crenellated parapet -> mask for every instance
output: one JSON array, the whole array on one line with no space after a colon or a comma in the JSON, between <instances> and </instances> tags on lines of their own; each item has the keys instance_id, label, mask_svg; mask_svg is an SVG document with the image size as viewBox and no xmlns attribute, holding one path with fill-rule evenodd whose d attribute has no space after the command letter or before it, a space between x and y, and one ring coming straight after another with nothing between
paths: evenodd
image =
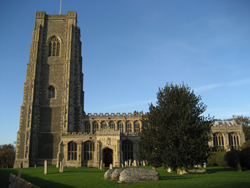
<instances>
[{"instance_id":1,"label":"crenellated parapet","mask_svg":"<svg viewBox=\"0 0 250 188\"><path fill-rule=\"evenodd\" d=\"M130 118L138 118L136 119L143 117L141 116L146 114L144 114L140 112L141 113L92 113L94 114L90 113L89 113L85 115L85 119L87 117L91 119L101 119L105 118L109 119L113 118L111 119L118 119L125 118L123 119Z\"/></svg>"}]
</instances>

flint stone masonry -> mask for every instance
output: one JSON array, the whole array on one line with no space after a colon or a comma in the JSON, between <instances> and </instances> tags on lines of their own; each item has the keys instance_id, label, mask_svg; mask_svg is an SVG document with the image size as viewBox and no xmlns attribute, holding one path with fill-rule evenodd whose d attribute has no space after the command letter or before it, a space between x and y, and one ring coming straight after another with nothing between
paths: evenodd
<instances>
[{"instance_id":1,"label":"flint stone masonry","mask_svg":"<svg viewBox=\"0 0 250 188\"><path fill-rule=\"evenodd\" d=\"M125 169L120 173L119 182L122 183L126 183L141 182L152 181L156 181L160 179L160 175L159 174L156 170L152 169L148 169L134 168L128 168L130 169Z\"/></svg>"},{"instance_id":2,"label":"flint stone masonry","mask_svg":"<svg viewBox=\"0 0 250 188\"><path fill-rule=\"evenodd\" d=\"M104 179L111 179L111 176L114 171L114 169L109 169L109 170L105 172L104 177Z\"/></svg>"},{"instance_id":3,"label":"flint stone masonry","mask_svg":"<svg viewBox=\"0 0 250 188\"><path fill-rule=\"evenodd\" d=\"M125 169L115 169L111 176L111 180L113 180L118 181L119 179L120 173Z\"/></svg>"},{"instance_id":4,"label":"flint stone masonry","mask_svg":"<svg viewBox=\"0 0 250 188\"><path fill-rule=\"evenodd\" d=\"M28 182L25 180L16 176L11 173L9 177L9 188L41 188L37 186L32 184L33 183Z\"/></svg>"}]
</instances>

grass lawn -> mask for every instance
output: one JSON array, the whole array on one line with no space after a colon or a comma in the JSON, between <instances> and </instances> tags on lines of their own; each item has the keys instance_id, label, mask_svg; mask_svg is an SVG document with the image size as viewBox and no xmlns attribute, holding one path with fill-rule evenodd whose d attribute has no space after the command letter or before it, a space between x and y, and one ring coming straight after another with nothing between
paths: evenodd
<instances>
[{"instance_id":1,"label":"grass lawn","mask_svg":"<svg viewBox=\"0 0 250 188\"><path fill-rule=\"evenodd\" d=\"M223 187L227 188L231 187L238 188L250 187L250 170L245 170L241 172L237 172L234 168L211 167L206 168L208 174L192 174L180 175L168 173L166 169L156 169L159 173L161 177L161 180L153 182L134 183L120 184L115 181L107 180L103 179L105 171L100 170L95 168L79 167L79 168L70 167L65 170L64 169L64 173L59 173L59 169L54 166L48 166L48 174L44 175L43 172L43 168L44 167L40 166L36 168L21 169L22 173L20 177L42 188L56 188L54 187L63 188L70 188L91 187L91 188L100 187L151 187L149 188L160 187L174 188L193 187L191 188L198 187L207 188L214 187L223 188ZM0 188L7 188L9 175L11 173L17 175L19 169L0 169ZM153 169L149 166L144 168Z\"/></svg>"}]
</instances>

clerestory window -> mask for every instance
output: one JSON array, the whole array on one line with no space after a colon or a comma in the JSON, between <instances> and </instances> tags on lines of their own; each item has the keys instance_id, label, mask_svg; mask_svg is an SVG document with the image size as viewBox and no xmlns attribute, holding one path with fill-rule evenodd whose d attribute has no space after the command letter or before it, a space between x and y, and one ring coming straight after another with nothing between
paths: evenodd
<instances>
[{"instance_id":1,"label":"clerestory window","mask_svg":"<svg viewBox=\"0 0 250 188\"><path fill-rule=\"evenodd\" d=\"M49 48L49 56L59 56L60 52L60 42L56 36L54 36L50 39Z\"/></svg>"},{"instance_id":2,"label":"clerestory window","mask_svg":"<svg viewBox=\"0 0 250 188\"><path fill-rule=\"evenodd\" d=\"M131 133L132 131L132 127L131 122L126 122L126 131L127 133Z\"/></svg>"},{"instance_id":3,"label":"clerestory window","mask_svg":"<svg viewBox=\"0 0 250 188\"><path fill-rule=\"evenodd\" d=\"M86 133L90 133L90 124L91 123L87 122L85 124L85 131Z\"/></svg>"},{"instance_id":4,"label":"clerestory window","mask_svg":"<svg viewBox=\"0 0 250 188\"><path fill-rule=\"evenodd\" d=\"M134 124L134 130L136 133L140 133L140 125L139 121L136 121Z\"/></svg>"}]
</instances>

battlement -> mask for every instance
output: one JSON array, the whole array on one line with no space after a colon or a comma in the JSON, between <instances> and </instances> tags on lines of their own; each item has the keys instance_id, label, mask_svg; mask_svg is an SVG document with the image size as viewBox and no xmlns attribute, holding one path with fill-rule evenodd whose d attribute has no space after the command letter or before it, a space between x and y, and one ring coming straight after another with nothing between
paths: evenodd
<instances>
[{"instance_id":1,"label":"battlement","mask_svg":"<svg viewBox=\"0 0 250 188\"><path fill-rule=\"evenodd\" d=\"M224 126L224 128L233 127L239 127L239 126L235 121L231 120L232 121L214 121L213 123L213 127L219 127L223 128Z\"/></svg>"},{"instance_id":2,"label":"battlement","mask_svg":"<svg viewBox=\"0 0 250 188\"><path fill-rule=\"evenodd\" d=\"M36 11L36 14L35 19L44 19L46 18L51 20L52 19L58 20L63 19L76 19L77 17L76 11L67 11L67 14L59 14L47 15L45 11Z\"/></svg>"},{"instance_id":3,"label":"battlement","mask_svg":"<svg viewBox=\"0 0 250 188\"><path fill-rule=\"evenodd\" d=\"M111 119L116 118L137 118L143 116L141 115L146 115L141 112L139 113L109 113L111 114L107 113L92 113L94 114L90 113L86 114L85 117L94 118L102 118L100 119L106 118L110 118L108 119L113 118Z\"/></svg>"}]
</instances>

